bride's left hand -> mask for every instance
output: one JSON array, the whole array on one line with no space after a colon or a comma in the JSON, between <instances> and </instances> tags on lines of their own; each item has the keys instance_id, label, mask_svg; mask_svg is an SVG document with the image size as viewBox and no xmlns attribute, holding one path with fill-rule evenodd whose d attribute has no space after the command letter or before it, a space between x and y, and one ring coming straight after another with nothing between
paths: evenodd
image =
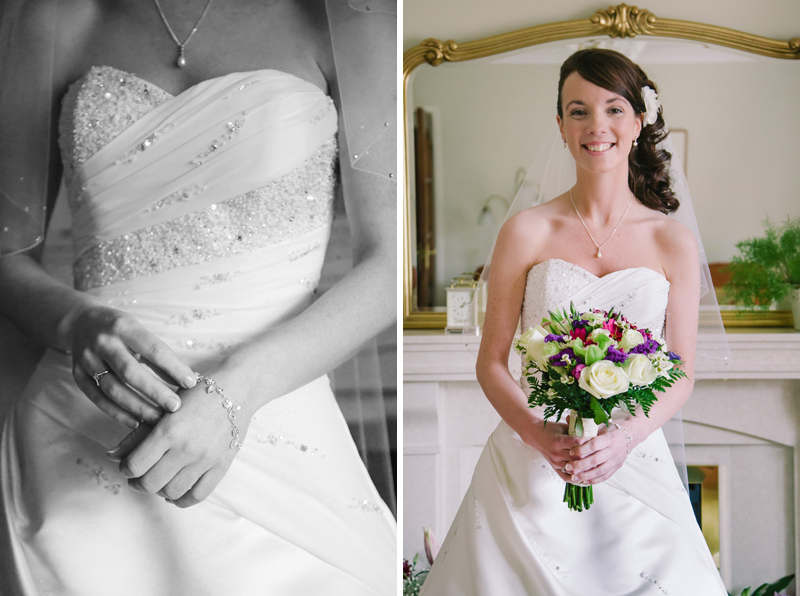
<instances>
[{"instance_id":1,"label":"bride's left hand","mask_svg":"<svg viewBox=\"0 0 800 596\"><path fill-rule=\"evenodd\" d=\"M182 408L174 413L166 413L153 427L143 424L127 436L115 449L109 450L109 457L120 462L120 472L127 477L129 486L136 491L160 496L183 508L197 504L207 498L226 474L238 450L231 447L231 423L222 402L224 398L217 393L207 393L205 383L200 382L192 389L181 391ZM238 441L243 443L251 417L241 411L236 414L235 423L240 432ZM235 387L231 387L230 396L234 395Z\"/></svg>"},{"instance_id":2,"label":"bride's left hand","mask_svg":"<svg viewBox=\"0 0 800 596\"><path fill-rule=\"evenodd\" d=\"M614 473L621 468L627 458L628 443L624 433L613 426L609 427L602 426L597 436L582 445L571 448L570 455L575 459L565 467L571 474L570 483L579 484L594 485L605 481L612 477Z\"/></svg>"}]
</instances>

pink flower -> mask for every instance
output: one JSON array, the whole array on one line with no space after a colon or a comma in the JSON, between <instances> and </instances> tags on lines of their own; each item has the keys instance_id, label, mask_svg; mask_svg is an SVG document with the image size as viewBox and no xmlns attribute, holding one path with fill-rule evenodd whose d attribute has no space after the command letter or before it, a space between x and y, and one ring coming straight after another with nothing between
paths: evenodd
<instances>
[{"instance_id":1,"label":"pink flower","mask_svg":"<svg viewBox=\"0 0 800 596\"><path fill-rule=\"evenodd\" d=\"M609 320L602 323L602 328L610 332L610 336L614 339L619 339L622 333L615 320Z\"/></svg>"},{"instance_id":2,"label":"pink flower","mask_svg":"<svg viewBox=\"0 0 800 596\"><path fill-rule=\"evenodd\" d=\"M587 333L585 328L577 328L570 331L570 338L575 339L579 338L585 342Z\"/></svg>"},{"instance_id":3,"label":"pink flower","mask_svg":"<svg viewBox=\"0 0 800 596\"><path fill-rule=\"evenodd\" d=\"M581 375L581 371L587 366L584 364L577 364L575 368L573 369L572 373L573 377L577 380L579 380Z\"/></svg>"},{"instance_id":4,"label":"pink flower","mask_svg":"<svg viewBox=\"0 0 800 596\"><path fill-rule=\"evenodd\" d=\"M427 560L432 565L440 549L440 546L430 527L426 527L424 530L424 543Z\"/></svg>"}]
</instances>

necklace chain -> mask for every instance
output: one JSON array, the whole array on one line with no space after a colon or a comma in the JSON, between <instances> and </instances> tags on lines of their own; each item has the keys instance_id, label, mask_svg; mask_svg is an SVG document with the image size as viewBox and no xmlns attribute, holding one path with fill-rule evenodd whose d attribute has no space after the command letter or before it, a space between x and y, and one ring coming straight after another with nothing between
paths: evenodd
<instances>
[{"instance_id":1,"label":"necklace chain","mask_svg":"<svg viewBox=\"0 0 800 596\"><path fill-rule=\"evenodd\" d=\"M590 238L596 247L597 249L596 257L598 258L602 257L601 249L614 235L617 231L628 212L633 202L631 198L627 207L619 221L609 236L602 244L598 245L586 224L580 214L574 202L572 194L572 189L570 189L569 194L572 205L578 217Z\"/></svg>"},{"instance_id":2,"label":"necklace chain","mask_svg":"<svg viewBox=\"0 0 800 596\"><path fill-rule=\"evenodd\" d=\"M181 43L170 25L160 5L158 0L154 0L155 5L161 18L174 42L178 47L178 52L177 65L182 68L186 65L185 52L185 47L196 32L202 21L208 12L214 0L209 0L194 27L183 42Z\"/></svg>"}]
</instances>

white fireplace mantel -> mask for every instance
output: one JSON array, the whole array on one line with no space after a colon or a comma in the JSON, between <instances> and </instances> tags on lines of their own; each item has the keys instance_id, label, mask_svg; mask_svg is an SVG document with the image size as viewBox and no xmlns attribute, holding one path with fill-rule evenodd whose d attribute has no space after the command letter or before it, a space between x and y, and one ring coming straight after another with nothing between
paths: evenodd
<instances>
[{"instance_id":1,"label":"white fireplace mantel","mask_svg":"<svg viewBox=\"0 0 800 596\"><path fill-rule=\"evenodd\" d=\"M800 355L800 332L789 329L734 329L727 334L732 363L726 367L698 366L694 393L682 411L688 463L720 466L720 506L721 572L729 591L772 580L800 569ZM443 538L465 492L483 444L500 419L478 386L474 370L481 339L426 330L405 330L403 350L404 556L411 557L422 548L421 526L432 526L438 537ZM701 334L697 342L700 350L712 340ZM519 358L510 354L510 369L519 369Z\"/></svg>"},{"instance_id":2,"label":"white fireplace mantel","mask_svg":"<svg viewBox=\"0 0 800 596\"><path fill-rule=\"evenodd\" d=\"M697 373L705 379L800 379L800 332L786 328L764 330L748 328L726 332L733 364L724 370L698 366ZM404 335L404 348L403 373L405 382L475 381L475 366L480 340L478 336L447 335L440 331L418 330L405 330ZM698 339L698 350L711 343L714 338L701 334ZM510 361L518 360L512 354Z\"/></svg>"}]
</instances>

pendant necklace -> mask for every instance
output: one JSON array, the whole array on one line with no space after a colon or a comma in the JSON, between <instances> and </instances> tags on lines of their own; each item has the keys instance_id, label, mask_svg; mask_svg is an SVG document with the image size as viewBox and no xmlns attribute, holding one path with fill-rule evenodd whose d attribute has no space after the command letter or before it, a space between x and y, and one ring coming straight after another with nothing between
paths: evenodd
<instances>
[{"instance_id":1,"label":"pendant necklace","mask_svg":"<svg viewBox=\"0 0 800 596\"><path fill-rule=\"evenodd\" d=\"M208 12L213 1L214 0L208 0L205 8L196 23L194 27L184 41L181 43L175 34L166 17L160 5L158 0L153 0L161 18L174 42L178 47L178 57L176 62L178 67L182 68L186 66L185 47L196 32L201 22Z\"/></svg>"},{"instance_id":2,"label":"pendant necklace","mask_svg":"<svg viewBox=\"0 0 800 596\"><path fill-rule=\"evenodd\" d=\"M578 217L590 238L597 248L596 258L602 258L601 249L614 235L617 231L628 212L632 204L632 198L630 201L625 211L614 229L606 240L602 244L598 245L581 216L574 202L572 195L572 191L570 188L569 194L572 205Z\"/></svg>"}]
</instances>

